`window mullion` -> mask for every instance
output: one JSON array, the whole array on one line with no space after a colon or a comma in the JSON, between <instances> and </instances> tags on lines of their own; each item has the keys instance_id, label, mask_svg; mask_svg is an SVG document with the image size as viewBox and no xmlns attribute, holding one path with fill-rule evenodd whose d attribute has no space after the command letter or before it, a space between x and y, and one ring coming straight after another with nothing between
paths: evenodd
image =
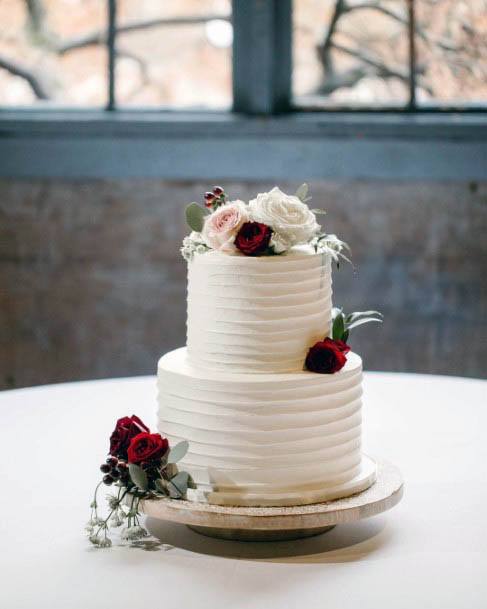
<instances>
[{"instance_id":1,"label":"window mullion","mask_svg":"<svg viewBox=\"0 0 487 609\"><path fill-rule=\"evenodd\" d=\"M415 4L414 0L408 0L408 38L409 60L409 93L408 108L412 110L416 109L416 23Z\"/></svg>"},{"instance_id":2,"label":"window mullion","mask_svg":"<svg viewBox=\"0 0 487 609\"><path fill-rule=\"evenodd\" d=\"M108 70L108 99L106 108L109 112L115 110L116 102L115 96L116 48L116 22L117 0L108 0L108 15L107 38L106 42L107 46L108 60L107 64Z\"/></svg>"},{"instance_id":3,"label":"window mullion","mask_svg":"<svg viewBox=\"0 0 487 609\"><path fill-rule=\"evenodd\" d=\"M291 72L292 0L233 0L233 17L234 33L233 56L233 106L235 111L251 114L273 114L288 110L290 106Z\"/></svg>"}]
</instances>

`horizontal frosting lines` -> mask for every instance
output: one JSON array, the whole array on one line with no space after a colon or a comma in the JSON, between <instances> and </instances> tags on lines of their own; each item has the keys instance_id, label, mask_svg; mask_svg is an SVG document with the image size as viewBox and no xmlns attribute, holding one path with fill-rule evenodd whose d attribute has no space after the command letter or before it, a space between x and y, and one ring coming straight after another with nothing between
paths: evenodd
<instances>
[{"instance_id":1,"label":"horizontal frosting lines","mask_svg":"<svg viewBox=\"0 0 487 609\"><path fill-rule=\"evenodd\" d=\"M312 465L341 458L350 454L360 452L361 444L360 436L355 438L342 444L323 448L317 451L313 451L297 453L290 453L286 455L269 456L264 459L252 455L226 456L224 458L216 456L202 455L191 451L191 447L184 460L187 467L215 467L226 470L228 469L232 470L273 469L280 470L283 468L293 468L302 466L308 464Z\"/></svg>"},{"instance_id":2,"label":"horizontal frosting lines","mask_svg":"<svg viewBox=\"0 0 487 609\"><path fill-rule=\"evenodd\" d=\"M331 298L332 292L330 288L325 286L305 292L291 293L283 290L281 293L276 293L264 296L256 294L251 290L242 292L240 296L230 295L225 291L198 291L192 290L188 297L188 304L197 305L204 303L206 310L216 307L233 308L262 308L266 307L275 308L287 307L293 305L297 306L314 303Z\"/></svg>"},{"instance_id":3,"label":"horizontal frosting lines","mask_svg":"<svg viewBox=\"0 0 487 609\"><path fill-rule=\"evenodd\" d=\"M195 414L222 415L233 415L243 413L258 417L280 416L289 413L295 413L299 414L318 411L322 412L340 407L360 398L363 391L360 385L331 394L314 396L306 398L273 400L262 403L257 400L242 402L236 400L220 401L211 400L211 396L205 400L200 397L189 399L177 394L164 391L159 394L159 400L163 407L169 405L173 409Z\"/></svg>"},{"instance_id":4,"label":"horizontal frosting lines","mask_svg":"<svg viewBox=\"0 0 487 609\"><path fill-rule=\"evenodd\" d=\"M214 442L205 442L191 441L191 450L194 454L222 458L245 457L264 460L270 457L275 457L308 453L316 453L324 449L336 446L357 439L361 439L361 426L358 425L347 430L312 438L289 440L283 443L270 443L251 444L246 443L218 444ZM159 428L162 434L167 437L172 445L184 440L182 436L172 434L167 432L162 419Z\"/></svg>"},{"instance_id":5,"label":"horizontal frosting lines","mask_svg":"<svg viewBox=\"0 0 487 609\"><path fill-rule=\"evenodd\" d=\"M237 375L222 373L220 378L207 378L182 375L165 371L159 378L159 387L161 394L166 392L190 399L214 401L219 402L237 401L250 402L261 401L265 402L292 399L303 399L314 396L329 395L343 389L349 388L361 383L362 375L360 368L353 368L347 371L343 368L340 372L333 375L322 375L306 371L288 375ZM272 376L272 380L267 379Z\"/></svg>"},{"instance_id":6,"label":"horizontal frosting lines","mask_svg":"<svg viewBox=\"0 0 487 609\"><path fill-rule=\"evenodd\" d=\"M235 306L230 300L227 306L212 306L205 304L205 308L211 311L211 317L205 319L205 330L207 323L209 327L216 326L221 322L262 322L272 321L276 323L283 321L300 318L309 318L316 315L324 315L329 316L331 307L331 296L311 303L295 305L297 304L282 305L278 307L241 307ZM188 301L188 311L189 319L199 319L201 312L201 302L196 302Z\"/></svg>"},{"instance_id":7,"label":"horizontal frosting lines","mask_svg":"<svg viewBox=\"0 0 487 609\"><path fill-rule=\"evenodd\" d=\"M195 256L192 261L188 266L190 271L194 269L203 270L210 272L214 269L229 269L242 272L266 274L291 271L309 268L326 268L331 266L331 257L321 254L317 254L309 251L300 253L294 252L290 255L287 254L279 256L263 257L246 257L238 255L231 256L217 252L210 252L200 256Z\"/></svg>"},{"instance_id":8,"label":"horizontal frosting lines","mask_svg":"<svg viewBox=\"0 0 487 609\"><path fill-rule=\"evenodd\" d=\"M274 487L302 484L304 480L309 484L342 475L360 465L361 457L360 450L356 450L345 455L325 461L303 464L282 468L269 467L245 469L214 467L202 467L188 463L185 458L181 462L181 466L189 470L196 483L210 483L218 487L222 487L238 485L252 486L262 483Z\"/></svg>"},{"instance_id":9,"label":"horizontal frosting lines","mask_svg":"<svg viewBox=\"0 0 487 609\"><path fill-rule=\"evenodd\" d=\"M161 425L167 434L182 436L190 442L194 440L198 442L232 443L240 441L251 443L278 443L307 438L312 438L321 435L333 434L348 430L361 424L361 414L360 410L339 420L322 423L309 427L300 427L292 429L216 429L208 428L204 421L198 421L201 425L178 423L168 420L166 411L161 412Z\"/></svg>"},{"instance_id":10,"label":"horizontal frosting lines","mask_svg":"<svg viewBox=\"0 0 487 609\"><path fill-rule=\"evenodd\" d=\"M288 412L277 415L270 415L240 412L224 414L210 414L186 411L172 408L169 400L165 403L164 414L164 421L202 429L234 432L242 430L259 432L260 431L295 430L317 426L324 426L347 418L360 411L361 402L360 398L348 403L332 408L307 412L290 413Z\"/></svg>"}]
</instances>

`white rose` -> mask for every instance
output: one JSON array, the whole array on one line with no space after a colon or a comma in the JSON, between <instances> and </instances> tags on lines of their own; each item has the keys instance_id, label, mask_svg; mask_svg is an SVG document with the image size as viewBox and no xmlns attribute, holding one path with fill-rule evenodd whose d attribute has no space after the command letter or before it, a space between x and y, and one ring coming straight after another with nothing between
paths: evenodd
<instances>
[{"instance_id":1,"label":"white rose","mask_svg":"<svg viewBox=\"0 0 487 609\"><path fill-rule=\"evenodd\" d=\"M237 234L242 224L249 220L248 211L248 207L241 201L234 201L221 206L206 218L201 234L204 241L208 247L219 251L232 252L236 250L234 243Z\"/></svg>"},{"instance_id":2,"label":"white rose","mask_svg":"<svg viewBox=\"0 0 487 609\"><path fill-rule=\"evenodd\" d=\"M307 243L320 229L315 216L308 206L297 197L283 193L278 187L274 187L270 192L258 194L249 204L249 209L252 220L263 223L271 227L277 235L277 239L289 247L300 244Z\"/></svg>"}]
</instances>

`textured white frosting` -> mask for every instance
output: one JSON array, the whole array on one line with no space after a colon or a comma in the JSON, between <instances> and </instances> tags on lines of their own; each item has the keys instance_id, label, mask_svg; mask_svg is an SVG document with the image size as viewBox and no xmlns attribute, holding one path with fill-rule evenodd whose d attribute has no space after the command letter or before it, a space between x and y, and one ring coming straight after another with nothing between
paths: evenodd
<instances>
[{"instance_id":1,"label":"textured white frosting","mask_svg":"<svg viewBox=\"0 0 487 609\"><path fill-rule=\"evenodd\" d=\"M188 266L188 297L187 346L190 360L199 367L237 372L288 372L301 370L309 347L329 334L331 315L331 261L328 256L314 252L310 246L295 247L283 256L253 257L225 254L215 251L195 256Z\"/></svg>"},{"instance_id":2,"label":"textured white frosting","mask_svg":"<svg viewBox=\"0 0 487 609\"><path fill-rule=\"evenodd\" d=\"M189 443L189 451L180 466L190 472L198 486L199 493L212 503L234 505L296 505L328 500L361 491L372 483L375 475L374 471L363 471L361 452L361 358L349 352L346 365L337 373L330 375L317 374L307 371L273 374L247 374L209 370L197 366L188 358L186 347L166 354L160 359L158 367L159 430L173 443L186 439Z\"/></svg>"}]
</instances>

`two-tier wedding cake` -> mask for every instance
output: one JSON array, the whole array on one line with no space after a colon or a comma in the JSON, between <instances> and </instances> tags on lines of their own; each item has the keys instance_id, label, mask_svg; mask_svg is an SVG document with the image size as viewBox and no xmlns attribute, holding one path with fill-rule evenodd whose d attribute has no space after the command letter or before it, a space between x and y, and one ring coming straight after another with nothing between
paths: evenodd
<instances>
[{"instance_id":1,"label":"two-tier wedding cake","mask_svg":"<svg viewBox=\"0 0 487 609\"><path fill-rule=\"evenodd\" d=\"M350 329L371 319L379 322L379 316L370 312L345 315L340 309L332 309L332 263L341 256L344 244L333 235L323 234L315 216L321 210L310 210L305 186L294 195L287 195L276 189L259 195L248 204L238 201L230 202L220 186L205 195L206 209L193 204L187 208L187 219L194 232L184 240L182 252L188 262L187 346L165 354L158 363L159 430L172 444L187 439L190 448L181 463L196 485L192 499L226 505L255 506L281 506L307 504L335 499L363 491L375 481L375 463L361 453L362 360L347 345Z\"/></svg>"}]
</instances>

